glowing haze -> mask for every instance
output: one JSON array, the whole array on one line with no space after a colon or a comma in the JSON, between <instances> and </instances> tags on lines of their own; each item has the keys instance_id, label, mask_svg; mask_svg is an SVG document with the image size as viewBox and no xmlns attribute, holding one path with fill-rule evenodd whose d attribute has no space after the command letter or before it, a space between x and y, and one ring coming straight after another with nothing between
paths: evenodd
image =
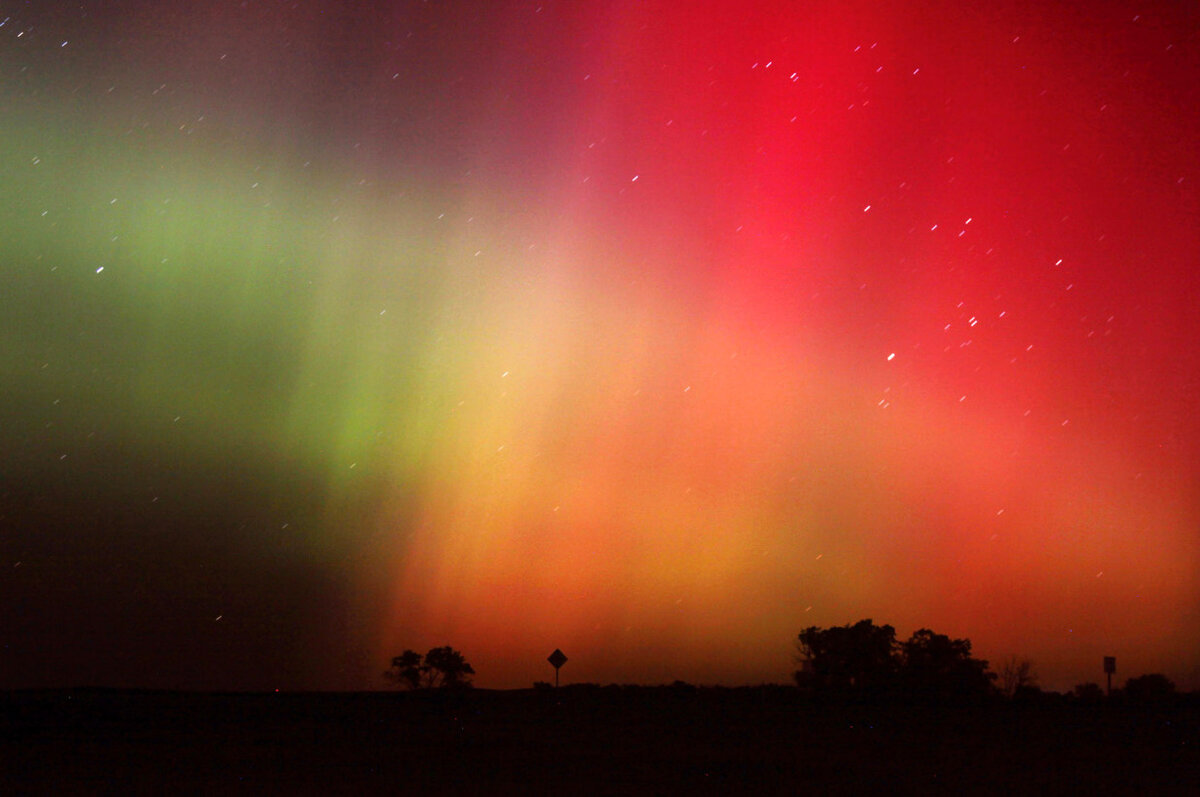
<instances>
[{"instance_id":1,"label":"glowing haze","mask_svg":"<svg viewBox=\"0 0 1200 797\"><path fill-rule=\"evenodd\" d=\"M90 683L205 688L358 688L383 686L379 673L399 650L450 644L466 653L482 686L519 687L553 676L545 655L564 649L563 681L744 683L788 679L798 630L864 619L970 637L982 658L1032 657L1047 687L1101 679L1101 656L1117 655L1120 676L1155 671L1200 686L1200 493L1197 489L1198 122L1198 14L1174 4L938 3L329 3L91 3L0 10L0 369L1 543L4 677L14 685Z\"/></svg>"}]
</instances>

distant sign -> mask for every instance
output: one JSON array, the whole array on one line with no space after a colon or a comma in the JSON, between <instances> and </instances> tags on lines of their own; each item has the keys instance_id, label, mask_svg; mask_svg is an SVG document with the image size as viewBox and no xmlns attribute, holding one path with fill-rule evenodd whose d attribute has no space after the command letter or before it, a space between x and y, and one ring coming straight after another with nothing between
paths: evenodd
<instances>
[{"instance_id":1,"label":"distant sign","mask_svg":"<svg viewBox=\"0 0 1200 797\"><path fill-rule=\"evenodd\" d=\"M559 674L559 670L564 663L568 660L564 653L561 650L556 648L548 658L548 662L555 668L555 687L558 688Z\"/></svg>"},{"instance_id":2,"label":"distant sign","mask_svg":"<svg viewBox=\"0 0 1200 797\"><path fill-rule=\"evenodd\" d=\"M1104 672L1108 674L1113 674L1116 672L1115 663L1115 657L1106 656L1103 660Z\"/></svg>"}]
</instances>

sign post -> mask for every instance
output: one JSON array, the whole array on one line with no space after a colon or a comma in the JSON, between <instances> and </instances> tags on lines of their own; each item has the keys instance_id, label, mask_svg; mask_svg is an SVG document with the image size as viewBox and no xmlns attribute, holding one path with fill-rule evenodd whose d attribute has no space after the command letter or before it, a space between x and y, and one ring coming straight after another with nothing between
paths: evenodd
<instances>
[{"instance_id":1,"label":"sign post","mask_svg":"<svg viewBox=\"0 0 1200 797\"><path fill-rule=\"evenodd\" d=\"M564 663L568 660L561 650L556 648L547 660L555 668L555 689L559 684L559 670Z\"/></svg>"},{"instance_id":2,"label":"sign post","mask_svg":"<svg viewBox=\"0 0 1200 797\"><path fill-rule=\"evenodd\" d=\"M1107 685L1106 694L1111 697L1111 686L1112 676L1115 672L1115 657L1105 656L1103 660L1104 672L1106 673Z\"/></svg>"}]
</instances>

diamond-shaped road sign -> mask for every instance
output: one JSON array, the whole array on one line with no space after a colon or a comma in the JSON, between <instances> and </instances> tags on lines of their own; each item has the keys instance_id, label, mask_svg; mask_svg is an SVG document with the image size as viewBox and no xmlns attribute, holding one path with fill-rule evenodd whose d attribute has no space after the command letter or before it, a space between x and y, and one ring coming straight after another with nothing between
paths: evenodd
<instances>
[{"instance_id":1,"label":"diamond-shaped road sign","mask_svg":"<svg viewBox=\"0 0 1200 797\"><path fill-rule=\"evenodd\" d=\"M559 670L564 663L568 660L566 656L561 650L556 648L547 660L555 669L555 686L557 689L559 677Z\"/></svg>"}]
</instances>

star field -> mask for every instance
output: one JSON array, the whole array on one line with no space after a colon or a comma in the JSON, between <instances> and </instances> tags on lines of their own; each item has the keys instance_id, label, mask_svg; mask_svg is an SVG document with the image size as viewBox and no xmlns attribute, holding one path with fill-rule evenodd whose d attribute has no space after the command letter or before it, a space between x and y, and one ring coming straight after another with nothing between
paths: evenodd
<instances>
[{"instance_id":1,"label":"star field","mask_svg":"<svg viewBox=\"0 0 1200 797\"><path fill-rule=\"evenodd\" d=\"M482 686L521 687L546 678L545 651L563 648L574 681L750 683L788 679L797 630L864 619L970 637L981 658L1031 657L1051 689L1099 679L1101 656L1117 655L1124 673L1163 671L1183 686L1200 686L1197 414L1200 15L1178 4L1001 2L979 10L956 3L501 2L212 2L179 7L152 3L0 3L0 583L2 679L11 686L83 684L201 688L371 688L398 651L450 644L467 654Z\"/></svg>"}]
</instances>

